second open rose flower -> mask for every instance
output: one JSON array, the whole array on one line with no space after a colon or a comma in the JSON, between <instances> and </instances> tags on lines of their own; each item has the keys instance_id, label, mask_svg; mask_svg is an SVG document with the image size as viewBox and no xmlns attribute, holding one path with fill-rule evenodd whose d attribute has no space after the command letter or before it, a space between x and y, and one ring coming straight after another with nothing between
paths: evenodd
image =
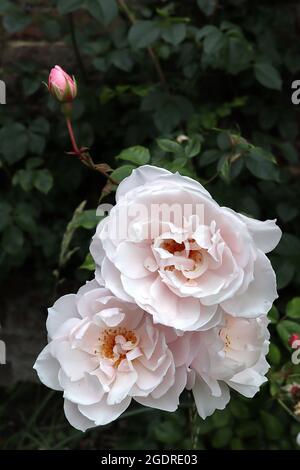
<instances>
[{"instance_id":1,"label":"second open rose flower","mask_svg":"<svg viewBox=\"0 0 300 470\"><path fill-rule=\"evenodd\" d=\"M227 314L247 318L254 318L267 313L277 296L275 274L269 261L265 254L274 249L281 237L281 232L273 219L263 222L237 213L225 207L220 207L203 186L190 178L151 166L142 166L135 171L119 185L116 196L116 205L105 219L100 222L91 245L91 252L97 264L96 278L103 278L107 288L122 299L136 303L153 316L153 321L185 331L206 330L221 322L220 306Z\"/></svg>"},{"instance_id":2,"label":"second open rose flower","mask_svg":"<svg viewBox=\"0 0 300 470\"><path fill-rule=\"evenodd\" d=\"M63 391L65 400L64 408L67 419L74 427L83 431L94 426L107 424L115 419L126 410L132 399L144 405L174 412L179 403L179 397L187 382L187 363L191 362L193 343L186 338L178 337L173 330L153 325L151 316L144 313L138 306L123 301L112 295L110 291L102 287L95 281L91 281L81 288L77 294L72 294L61 297L49 311L47 326L49 343L40 354L34 366L42 382L50 388Z\"/></svg>"}]
</instances>

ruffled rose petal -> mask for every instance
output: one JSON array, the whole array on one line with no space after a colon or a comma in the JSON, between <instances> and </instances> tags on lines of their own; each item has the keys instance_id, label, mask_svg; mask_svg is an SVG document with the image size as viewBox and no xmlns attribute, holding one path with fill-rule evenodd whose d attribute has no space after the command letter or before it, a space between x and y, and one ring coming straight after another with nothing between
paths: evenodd
<instances>
[{"instance_id":1,"label":"ruffled rose petal","mask_svg":"<svg viewBox=\"0 0 300 470\"><path fill-rule=\"evenodd\" d=\"M45 385L55 390L61 391L62 389L58 379L58 374L60 369L60 365L58 361L52 356L51 351L51 346L49 343L42 351L39 355L33 367L36 371L41 382Z\"/></svg>"},{"instance_id":2,"label":"ruffled rose petal","mask_svg":"<svg viewBox=\"0 0 300 470\"><path fill-rule=\"evenodd\" d=\"M209 416L213 414L216 409L221 410L225 408L228 403L230 399L230 395L228 386L222 382L220 385L220 392L219 396L213 396L211 390L201 377L197 376L192 390L198 412L200 416L204 419Z\"/></svg>"},{"instance_id":3,"label":"ruffled rose petal","mask_svg":"<svg viewBox=\"0 0 300 470\"><path fill-rule=\"evenodd\" d=\"M78 405L77 405L66 399L64 401L64 412L66 417L69 422L74 428L84 432L88 429L95 427L96 425L95 423L87 418L81 413L80 413L78 409Z\"/></svg>"},{"instance_id":4,"label":"ruffled rose petal","mask_svg":"<svg viewBox=\"0 0 300 470\"><path fill-rule=\"evenodd\" d=\"M234 316L242 316L248 318L254 318L262 315L266 315L272 306L274 300L278 297L276 287L276 278L270 262L266 256L260 251L258 251L258 256L254 264L254 278L245 292L239 295L235 295L232 299L229 299L222 303L222 308L228 313Z\"/></svg>"}]
</instances>

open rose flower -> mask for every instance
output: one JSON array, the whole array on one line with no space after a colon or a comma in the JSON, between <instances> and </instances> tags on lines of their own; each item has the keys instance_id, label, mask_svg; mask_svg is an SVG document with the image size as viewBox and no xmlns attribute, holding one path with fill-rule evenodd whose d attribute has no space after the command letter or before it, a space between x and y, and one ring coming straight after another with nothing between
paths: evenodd
<instances>
[{"instance_id":1,"label":"open rose flower","mask_svg":"<svg viewBox=\"0 0 300 470\"><path fill-rule=\"evenodd\" d=\"M143 309L151 314L155 323L160 323L183 331L206 330L218 324L221 320L220 307L229 314L246 318L253 318L267 313L277 296L275 275L271 265L265 254L276 246L282 234L274 220L262 222L237 213L218 204L201 184L189 178L152 166L141 166L119 185L116 196L117 203L108 216L99 223L91 247L91 252L98 266L95 278L104 278L106 287L122 299L136 303Z\"/></svg>"},{"instance_id":2,"label":"open rose flower","mask_svg":"<svg viewBox=\"0 0 300 470\"><path fill-rule=\"evenodd\" d=\"M94 426L107 424L118 417L129 405L132 398L142 404L164 410L173 411L177 408L180 394L186 385L187 371L185 363L191 360L192 341L176 335L176 332L168 328L153 325L152 319L137 306L118 299L94 280L82 287L77 294L64 295L49 310L47 325L49 343L40 354L34 366L41 381L50 388L63 391L65 400L64 408L67 419L74 427L83 431Z\"/></svg>"},{"instance_id":3,"label":"open rose flower","mask_svg":"<svg viewBox=\"0 0 300 470\"><path fill-rule=\"evenodd\" d=\"M199 345L195 349L195 356L190 366L191 372L190 382L199 415L204 418L210 415L217 409L224 409L230 399L230 387L248 398L253 397L263 383L267 381L265 375L269 368L265 357L268 352L269 344L269 333L267 327L268 321L266 317L251 319L237 318L224 314L222 324L208 331L198 332L194 334L197 338L194 344Z\"/></svg>"}]
</instances>

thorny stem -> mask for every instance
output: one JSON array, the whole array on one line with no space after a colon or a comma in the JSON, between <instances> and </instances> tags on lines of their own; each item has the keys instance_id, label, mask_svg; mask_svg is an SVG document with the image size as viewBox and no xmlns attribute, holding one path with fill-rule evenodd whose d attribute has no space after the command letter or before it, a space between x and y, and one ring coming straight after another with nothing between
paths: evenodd
<instances>
[{"instance_id":1,"label":"thorny stem","mask_svg":"<svg viewBox=\"0 0 300 470\"><path fill-rule=\"evenodd\" d=\"M166 79L163 71L160 64L159 60L156 55L154 51L151 47L148 47L147 50L150 57L156 70L158 76L161 82L165 85L166 85ZM136 20L135 16L134 15L131 11L126 3L126 0L118 0L120 7L124 12L129 20L132 24L135 24Z\"/></svg>"},{"instance_id":2,"label":"thorny stem","mask_svg":"<svg viewBox=\"0 0 300 470\"><path fill-rule=\"evenodd\" d=\"M76 141L71 120L67 115L66 117L66 121L69 134L74 154L78 157L81 162L91 169L100 173L104 176L114 185L118 185L118 182L111 177L106 170L103 165L99 164L99 165L95 164L92 158L85 148L79 148Z\"/></svg>"}]
</instances>

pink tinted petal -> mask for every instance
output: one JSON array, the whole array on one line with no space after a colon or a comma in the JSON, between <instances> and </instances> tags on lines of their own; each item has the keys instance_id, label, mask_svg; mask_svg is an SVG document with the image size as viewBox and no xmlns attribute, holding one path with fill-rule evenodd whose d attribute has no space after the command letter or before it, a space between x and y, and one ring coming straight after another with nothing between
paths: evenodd
<instances>
[{"instance_id":1,"label":"pink tinted petal","mask_svg":"<svg viewBox=\"0 0 300 470\"><path fill-rule=\"evenodd\" d=\"M33 367L36 371L41 382L48 387L61 392L62 388L58 380L58 374L60 369L60 365L58 361L52 356L51 351L51 346L49 343L42 351L39 355Z\"/></svg>"},{"instance_id":2,"label":"pink tinted petal","mask_svg":"<svg viewBox=\"0 0 300 470\"><path fill-rule=\"evenodd\" d=\"M96 426L108 424L118 418L128 407L132 398L126 397L121 403L114 405L108 405L106 396L104 396L101 401L95 404L91 405L79 405L78 408L81 413L87 418L92 421L94 421Z\"/></svg>"},{"instance_id":3,"label":"pink tinted petal","mask_svg":"<svg viewBox=\"0 0 300 470\"><path fill-rule=\"evenodd\" d=\"M97 426L94 422L90 420L80 413L78 409L78 405L77 405L66 399L64 401L64 411L66 418L69 422L74 428L84 432L88 429Z\"/></svg>"},{"instance_id":4,"label":"pink tinted petal","mask_svg":"<svg viewBox=\"0 0 300 470\"><path fill-rule=\"evenodd\" d=\"M130 395L130 391L137 379L137 374L135 370L131 370L130 372L124 373L118 371L114 382L109 392L107 397L107 401L108 405L114 405L120 403L125 399L127 395Z\"/></svg>"},{"instance_id":5,"label":"pink tinted petal","mask_svg":"<svg viewBox=\"0 0 300 470\"><path fill-rule=\"evenodd\" d=\"M276 287L276 278L270 262L266 256L260 251L258 253L258 257L254 264L254 280L249 285L248 289L243 293L239 295L238 294L222 303L222 308L228 313L234 316L242 316L248 318L253 318L267 314L276 298L278 297Z\"/></svg>"},{"instance_id":6,"label":"pink tinted petal","mask_svg":"<svg viewBox=\"0 0 300 470\"><path fill-rule=\"evenodd\" d=\"M103 261L101 269L101 273L104 279L105 279L105 283L106 287L110 289L112 293L121 299L127 301L132 301L132 299L124 289L121 280L121 276L119 271L109 259L106 256Z\"/></svg>"},{"instance_id":7,"label":"pink tinted petal","mask_svg":"<svg viewBox=\"0 0 300 470\"><path fill-rule=\"evenodd\" d=\"M56 342L55 347L53 350L53 354L59 362L62 368L68 377L72 380L78 380L84 377L85 372L89 372L95 369L97 365L97 360L88 354L77 349L71 349L70 344L64 340L60 342Z\"/></svg>"},{"instance_id":8,"label":"pink tinted petal","mask_svg":"<svg viewBox=\"0 0 300 470\"><path fill-rule=\"evenodd\" d=\"M84 378L76 381L71 381L65 373L60 369L59 377L59 381L64 391L64 398L78 404L88 405L96 403L101 400L104 394L104 391L100 384L100 383L96 376L85 374Z\"/></svg>"},{"instance_id":9,"label":"pink tinted petal","mask_svg":"<svg viewBox=\"0 0 300 470\"><path fill-rule=\"evenodd\" d=\"M150 247L140 247L138 243L122 242L118 247L116 253L115 261L115 265L120 272L126 276L133 279L137 279L145 277L149 275L149 270L145 268L148 260L153 258L152 251Z\"/></svg>"},{"instance_id":10,"label":"pink tinted petal","mask_svg":"<svg viewBox=\"0 0 300 470\"><path fill-rule=\"evenodd\" d=\"M59 299L54 303L53 307L48 309L48 316L46 324L47 329L49 337L52 338L59 327L67 320L71 318L80 318L77 310L76 301L76 294L69 294L64 296Z\"/></svg>"},{"instance_id":11,"label":"pink tinted petal","mask_svg":"<svg viewBox=\"0 0 300 470\"><path fill-rule=\"evenodd\" d=\"M216 409L223 410L226 406L230 399L230 395L229 390L226 384L220 382L220 396L213 396L210 389L200 376L196 376L195 384L192 390L196 405L199 416L204 419L209 416L213 414Z\"/></svg>"},{"instance_id":12,"label":"pink tinted petal","mask_svg":"<svg viewBox=\"0 0 300 470\"><path fill-rule=\"evenodd\" d=\"M257 247L265 253L272 251L278 244L282 235L280 228L276 224L276 220L270 220L262 221L251 218L241 214L238 214L241 219L247 226L252 236Z\"/></svg>"}]
</instances>

